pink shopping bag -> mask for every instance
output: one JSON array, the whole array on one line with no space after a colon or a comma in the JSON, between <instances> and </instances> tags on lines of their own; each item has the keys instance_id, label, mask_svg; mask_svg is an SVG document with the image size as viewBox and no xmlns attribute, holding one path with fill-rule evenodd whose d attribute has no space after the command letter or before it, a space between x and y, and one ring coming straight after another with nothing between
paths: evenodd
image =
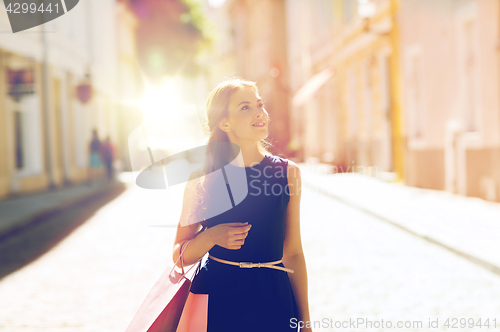
<instances>
[{"instance_id":1,"label":"pink shopping bag","mask_svg":"<svg viewBox=\"0 0 500 332\"><path fill-rule=\"evenodd\" d=\"M208 308L208 294L194 294L189 291L188 297L183 310L176 332L207 332Z\"/></svg>"},{"instance_id":2,"label":"pink shopping bag","mask_svg":"<svg viewBox=\"0 0 500 332\"><path fill-rule=\"evenodd\" d=\"M201 258L198 263L192 265L186 272L182 267L182 272L178 272L175 267L167 267L146 297L125 332L176 332L177 326L181 317L185 305L189 298L191 282L197 269L201 263ZM181 248L181 253L179 259L182 259L182 255L189 241L186 241ZM191 307L192 300L188 303Z\"/></svg>"}]
</instances>

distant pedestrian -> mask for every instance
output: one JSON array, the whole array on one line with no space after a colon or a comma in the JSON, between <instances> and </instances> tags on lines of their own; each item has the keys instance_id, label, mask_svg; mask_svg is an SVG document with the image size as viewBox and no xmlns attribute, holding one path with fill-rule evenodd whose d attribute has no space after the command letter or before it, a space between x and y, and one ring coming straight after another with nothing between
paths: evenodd
<instances>
[{"instance_id":1,"label":"distant pedestrian","mask_svg":"<svg viewBox=\"0 0 500 332\"><path fill-rule=\"evenodd\" d=\"M100 148L101 156L102 160L106 169L106 172L107 180L112 182L114 174L113 169L114 151L114 147L110 140L109 136L107 136L105 141L101 144L101 150Z\"/></svg>"},{"instance_id":2,"label":"distant pedestrian","mask_svg":"<svg viewBox=\"0 0 500 332\"><path fill-rule=\"evenodd\" d=\"M102 161L100 153L101 151L101 143L98 137L97 129L94 129L92 133L92 139L89 146L89 153L90 159L88 171L87 175L87 179L89 184L97 177L101 171L102 167Z\"/></svg>"}]
</instances>

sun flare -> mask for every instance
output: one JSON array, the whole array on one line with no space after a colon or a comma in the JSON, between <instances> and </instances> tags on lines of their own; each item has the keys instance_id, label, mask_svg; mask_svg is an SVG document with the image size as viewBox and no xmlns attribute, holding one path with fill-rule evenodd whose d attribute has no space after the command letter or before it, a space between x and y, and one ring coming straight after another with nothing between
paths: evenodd
<instances>
[{"instance_id":1,"label":"sun flare","mask_svg":"<svg viewBox=\"0 0 500 332\"><path fill-rule=\"evenodd\" d=\"M164 79L161 85L157 87L149 85L147 86L143 95L138 102L138 105L143 113L145 121L160 121L162 122L172 118L171 112L173 112L181 107L182 105L180 98L181 92L174 84L173 80L168 79Z\"/></svg>"}]
</instances>

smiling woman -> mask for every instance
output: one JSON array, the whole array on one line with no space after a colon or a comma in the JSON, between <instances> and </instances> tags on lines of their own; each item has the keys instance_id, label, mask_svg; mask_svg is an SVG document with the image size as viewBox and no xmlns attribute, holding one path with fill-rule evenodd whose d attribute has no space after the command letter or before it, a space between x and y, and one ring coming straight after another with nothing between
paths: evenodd
<instances>
[{"instance_id":1,"label":"smiling woman","mask_svg":"<svg viewBox=\"0 0 500 332\"><path fill-rule=\"evenodd\" d=\"M243 157L248 189L249 181L263 194L266 190L265 186L285 188L289 185L290 190L275 190L273 195L248 195L238 204L232 208L212 217L204 218L204 211L218 202L222 195L199 177L194 185L186 186L184 200L174 245L173 259L177 262L182 244L189 241L182 255L185 264L193 264L208 252L208 258L196 273L179 327L195 331L239 332L262 331L266 332L297 331L292 321L309 321L306 268L300 237L300 171L297 165L288 159L272 155L267 149L270 145L267 139L270 119L254 82L236 79L220 83L209 95L206 106L209 131L209 144L215 142L230 142L238 145ZM230 170L228 151L216 148L210 151L204 167L204 175L225 166ZM262 177L261 181L256 181L255 171ZM196 328L188 325L196 323Z\"/></svg>"}]
</instances>

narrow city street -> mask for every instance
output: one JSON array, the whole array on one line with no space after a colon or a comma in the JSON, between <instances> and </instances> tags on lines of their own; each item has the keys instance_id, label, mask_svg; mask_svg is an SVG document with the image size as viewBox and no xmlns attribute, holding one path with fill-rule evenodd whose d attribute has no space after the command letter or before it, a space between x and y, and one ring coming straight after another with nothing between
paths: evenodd
<instances>
[{"instance_id":1,"label":"narrow city street","mask_svg":"<svg viewBox=\"0 0 500 332\"><path fill-rule=\"evenodd\" d=\"M237 166L278 165L283 161L257 158L269 153L299 164L302 184L301 237L307 268L310 321L290 321L290 327L307 327L299 332L362 331L500 331L500 43L500 1L490 0L123 0L3 1L0 13L0 332L125 332L146 297L161 276L173 269L172 251L186 185L178 183L203 163L203 170L215 173L229 161ZM209 330L243 332L253 328L254 324L280 322L281 298L290 303L290 289L271 279L291 271L265 278L267 289L246 273L237 279L246 301L225 300L229 285L211 273L209 284L224 283L225 289L210 288L211 302ZM262 223L234 260L262 260L282 255L261 245L284 229L268 225L283 208L262 196L232 212L236 222ZM240 170L227 171L215 183L222 196L210 192L198 206L207 206L207 218L240 202ZM272 193L285 173L278 170L261 184ZM214 317L234 317L234 323L221 327ZM292 285L304 285L304 273L293 274ZM261 300L247 301L247 295L262 296ZM229 314L224 302L241 315ZM217 301L227 316L219 315Z\"/></svg>"},{"instance_id":2,"label":"narrow city street","mask_svg":"<svg viewBox=\"0 0 500 332\"><path fill-rule=\"evenodd\" d=\"M93 213L85 215L85 210L68 212L57 223L53 222L17 235L2 244L1 251L10 255L10 259L27 263L24 267L15 267L2 264L3 279L0 279L0 330L12 332L45 331L124 331L144 298L170 261L176 223L180 212L183 186L166 191L147 191L129 183L126 191ZM313 331L363 331L366 325L335 327L334 323L364 318L373 322L392 321L392 329L403 331L427 331L429 319L439 321L439 330L448 330L444 325L446 318L468 319L496 321L498 330L500 326L500 277L448 251L316 192L304 187L302 202L302 236L309 276L310 303L312 319L323 323L322 327L316 327ZM41 250L40 238L48 236L50 226L53 233L68 235L63 240L55 242L37 259L32 249ZM396 329L397 321L423 322L421 327ZM73 224L74 231L61 232L63 225ZM461 331L482 331L488 328L462 328ZM75 223L82 217L89 219ZM384 331L385 327L371 330Z\"/></svg>"}]
</instances>

